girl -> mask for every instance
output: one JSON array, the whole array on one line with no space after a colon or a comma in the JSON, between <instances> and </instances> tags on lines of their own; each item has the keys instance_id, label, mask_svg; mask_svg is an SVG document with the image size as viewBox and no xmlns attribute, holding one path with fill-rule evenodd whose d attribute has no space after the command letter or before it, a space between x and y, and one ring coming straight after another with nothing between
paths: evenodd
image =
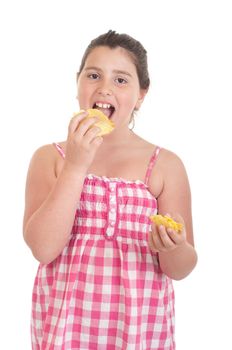
<instances>
[{"instance_id":1,"label":"girl","mask_svg":"<svg viewBox=\"0 0 232 350\"><path fill-rule=\"evenodd\" d=\"M173 153L150 143L135 134L129 127L134 112L140 108L149 87L146 51L139 42L127 35L111 31L92 40L83 57L77 79L77 98L82 111L71 119L68 130L67 140L58 144L46 145L37 150L33 156L29 168L26 187L26 200L24 220L24 237L34 256L40 263L34 284L32 312L32 350L63 349L123 349L166 349L175 349L174 330L174 297L172 279L178 280L187 276L195 266L197 258L193 243L190 190L186 173L181 160ZM99 130L95 125L97 118L86 118L88 107L102 110L115 124L114 130L108 135L98 136ZM180 233L152 223L149 216L158 212L162 214L169 213L184 225Z\"/></svg>"}]
</instances>

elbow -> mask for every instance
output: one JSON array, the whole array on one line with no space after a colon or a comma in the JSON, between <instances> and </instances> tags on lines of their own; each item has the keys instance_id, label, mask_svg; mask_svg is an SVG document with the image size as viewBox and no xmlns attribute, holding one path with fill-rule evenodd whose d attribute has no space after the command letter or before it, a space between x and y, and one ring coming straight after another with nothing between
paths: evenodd
<instances>
[{"instance_id":1,"label":"elbow","mask_svg":"<svg viewBox=\"0 0 232 350\"><path fill-rule=\"evenodd\" d=\"M44 265L47 265L51 263L56 259L58 255L53 253L52 255L51 252L48 252L43 249L41 249L30 247L33 257L40 263Z\"/></svg>"},{"instance_id":2,"label":"elbow","mask_svg":"<svg viewBox=\"0 0 232 350\"><path fill-rule=\"evenodd\" d=\"M179 273L181 272L175 272L168 274L170 273L166 273L166 275L170 278L175 281L179 281L184 279L189 275L190 275L194 268L193 266L193 268L186 271Z\"/></svg>"},{"instance_id":3,"label":"elbow","mask_svg":"<svg viewBox=\"0 0 232 350\"><path fill-rule=\"evenodd\" d=\"M45 246L41 247L38 243L31 239L30 238L26 231L23 233L24 239L27 245L30 249L33 256L39 263L46 265L50 263L56 259L59 254L55 254L55 253L56 252L48 250Z\"/></svg>"},{"instance_id":4,"label":"elbow","mask_svg":"<svg viewBox=\"0 0 232 350\"><path fill-rule=\"evenodd\" d=\"M182 280L192 273L192 272L195 268L197 264L197 261L198 259L196 254L193 259L189 265L186 265L186 269L185 267L183 270L173 274L172 280L178 281Z\"/></svg>"},{"instance_id":5,"label":"elbow","mask_svg":"<svg viewBox=\"0 0 232 350\"><path fill-rule=\"evenodd\" d=\"M40 254L42 253L31 249L32 253L32 254L34 257L40 264L47 265L51 263L55 260L56 257L51 257L50 255Z\"/></svg>"},{"instance_id":6,"label":"elbow","mask_svg":"<svg viewBox=\"0 0 232 350\"><path fill-rule=\"evenodd\" d=\"M194 250L194 254L189 259L181 261L181 263L173 264L167 264L166 260L161 260L160 263L160 267L162 271L165 275L173 280L178 281L179 281L185 278L193 271L197 264L198 259L197 254Z\"/></svg>"}]
</instances>

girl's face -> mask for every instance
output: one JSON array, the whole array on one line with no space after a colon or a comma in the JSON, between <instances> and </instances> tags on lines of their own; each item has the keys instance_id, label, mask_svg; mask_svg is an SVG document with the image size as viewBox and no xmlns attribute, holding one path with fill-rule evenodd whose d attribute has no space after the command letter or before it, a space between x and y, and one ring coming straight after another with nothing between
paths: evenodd
<instances>
[{"instance_id":1,"label":"girl's face","mask_svg":"<svg viewBox=\"0 0 232 350\"><path fill-rule=\"evenodd\" d=\"M100 46L93 49L87 58L84 66L78 78L78 90L77 97L81 109L95 108L99 109L115 122L115 127L119 126L128 126L134 109L139 109L147 91L141 89L139 83L135 65L126 50L120 47L112 49L105 46Z\"/></svg>"}]
</instances>

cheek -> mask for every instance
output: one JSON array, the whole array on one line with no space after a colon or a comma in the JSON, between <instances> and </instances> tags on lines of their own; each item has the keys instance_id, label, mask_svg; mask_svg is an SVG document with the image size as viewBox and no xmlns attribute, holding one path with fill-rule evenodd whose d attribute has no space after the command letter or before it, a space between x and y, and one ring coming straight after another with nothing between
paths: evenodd
<instances>
[{"instance_id":1,"label":"cheek","mask_svg":"<svg viewBox=\"0 0 232 350\"><path fill-rule=\"evenodd\" d=\"M82 84L80 88L79 84L77 87L77 98L80 103L84 102L88 95L87 96L87 92L84 86Z\"/></svg>"},{"instance_id":2,"label":"cheek","mask_svg":"<svg viewBox=\"0 0 232 350\"><path fill-rule=\"evenodd\" d=\"M137 99L135 98L130 97L132 98L128 99L125 99L125 106L127 106L127 108L128 108L133 112L136 107L137 103Z\"/></svg>"},{"instance_id":3,"label":"cheek","mask_svg":"<svg viewBox=\"0 0 232 350\"><path fill-rule=\"evenodd\" d=\"M137 101L137 100L133 94L133 93L128 91L127 93L122 93L120 97L121 104L127 108L133 109L133 108L135 105Z\"/></svg>"}]
</instances>

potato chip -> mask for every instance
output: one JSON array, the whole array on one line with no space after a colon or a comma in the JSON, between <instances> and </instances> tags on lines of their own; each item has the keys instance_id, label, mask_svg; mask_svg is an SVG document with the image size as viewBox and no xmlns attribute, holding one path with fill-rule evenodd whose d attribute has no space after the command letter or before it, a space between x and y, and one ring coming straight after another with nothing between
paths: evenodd
<instances>
[{"instance_id":1,"label":"potato chip","mask_svg":"<svg viewBox=\"0 0 232 350\"><path fill-rule=\"evenodd\" d=\"M101 136L110 133L114 128L114 124L104 113L97 109L87 109L88 114L87 118L94 117L100 118L98 119L100 120L96 122L95 125L101 129L101 130L98 135L99 136Z\"/></svg>"},{"instance_id":2,"label":"potato chip","mask_svg":"<svg viewBox=\"0 0 232 350\"><path fill-rule=\"evenodd\" d=\"M179 232L182 230L183 226L181 223L178 223L168 216L164 215L154 215L150 216L151 221L158 225L162 225L166 227L166 228L170 228L175 230Z\"/></svg>"}]
</instances>

